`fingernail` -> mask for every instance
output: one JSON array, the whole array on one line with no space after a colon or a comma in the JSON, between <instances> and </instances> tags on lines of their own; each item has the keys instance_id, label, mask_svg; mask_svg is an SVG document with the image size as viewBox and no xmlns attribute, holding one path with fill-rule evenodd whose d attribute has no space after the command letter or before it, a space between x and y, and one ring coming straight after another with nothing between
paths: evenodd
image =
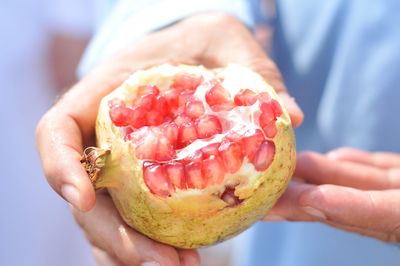
<instances>
[{"instance_id":1,"label":"fingernail","mask_svg":"<svg viewBox=\"0 0 400 266\"><path fill-rule=\"evenodd\" d=\"M266 221L284 221L285 219L281 216L273 214L268 214L270 215L265 216L263 220Z\"/></svg>"},{"instance_id":2,"label":"fingernail","mask_svg":"<svg viewBox=\"0 0 400 266\"><path fill-rule=\"evenodd\" d=\"M326 220L327 218L324 213L319 210L316 209L312 207L306 206L308 207L302 207L303 211L312 216L322 220Z\"/></svg>"},{"instance_id":3,"label":"fingernail","mask_svg":"<svg viewBox=\"0 0 400 266\"><path fill-rule=\"evenodd\" d=\"M143 266L159 266L161 265L157 262L153 262L155 261L151 262L144 262L140 265Z\"/></svg>"},{"instance_id":4,"label":"fingernail","mask_svg":"<svg viewBox=\"0 0 400 266\"><path fill-rule=\"evenodd\" d=\"M80 194L78 190L72 185L68 184L66 184L61 187L61 193L65 200L72 204L75 208L81 209L80 202Z\"/></svg>"}]
</instances>

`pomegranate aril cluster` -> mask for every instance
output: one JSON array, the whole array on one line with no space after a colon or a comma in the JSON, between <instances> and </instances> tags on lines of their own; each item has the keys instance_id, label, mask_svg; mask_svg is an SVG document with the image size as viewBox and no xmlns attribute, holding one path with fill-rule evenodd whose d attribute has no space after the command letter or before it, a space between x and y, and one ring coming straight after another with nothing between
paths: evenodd
<instances>
[{"instance_id":1,"label":"pomegranate aril cluster","mask_svg":"<svg viewBox=\"0 0 400 266\"><path fill-rule=\"evenodd\" d=\"M214 185L222 184L226 174L235 174L241 167L245 158L252 164L257 171L265 171L271 163L275 154L275 147L274 142L265 138L259 130L250 134L238 141L231 141L225 138L222 142L214 143L208 145L199 150L194 151L190 156L180 159L175 159L165 162L153 160L144 162L144 176L146 183L151 191L156 194L162 196L166 196L170 195L177 189L202 189Z\"/></svg>"},{"instance_id":2,"label":"pomegranate aril cluster","mask_svg":"<svg viewBox=\"0 0 400 266\"><path fill-rule=\"evenodd\" d=\"M115 126L122 127L126 133L125 141L131 141L135 146L135 153L137 158L143 161L143 174L146 185L155 194L161 196L168 196L178 189L203 189L209 186L222 184L226 175L233 174L239 171L245 159L252 164L257 171L265 171L273 160L275 153L275 146L272 140L277 133L276 120L282 113L279 103L270 97L268 93L256 93L249 89L241 89L233 98L218 80L204 81L202 77L188 74L183 74L175 77L174 81L167 90L160 91L159 87L152 85L139 86L134 102L130 103L114 100L109 103L111 119ZM260 129L250 129L238 132L223 127L221 112L230 111L236 107L245 106L252 106L258 104L257 116ZM204 146L204 143L184 157L178 156L180 151L197 140L202 140L210 143ZM196 91L199 86L206 86L204 101L196 97ZM216 141L214 137L219 134L225 134Z\"/></svg>"}]
</instances>

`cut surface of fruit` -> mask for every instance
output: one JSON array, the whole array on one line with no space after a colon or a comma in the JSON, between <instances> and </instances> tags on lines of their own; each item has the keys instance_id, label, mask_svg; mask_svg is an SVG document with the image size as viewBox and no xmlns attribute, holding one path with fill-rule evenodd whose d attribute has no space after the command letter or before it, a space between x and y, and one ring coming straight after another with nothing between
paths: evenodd
<instances>
[{"instance_id":1,"label":"cut surface of fruit","mask_svg":"<svg viewBox=\"0 0 400 266\"><path fill-rule=\"evenodd\" d=\"M137 97L130 104L122 99L114 99L109 102L109 114L114 126L123 128L127 127L131 128L129 137L124 139L131 142L135 150L136 158L141 160L145 163L152 163L151 167L143 167L145 183L149 186L150 191L159 196L171 196L176 189L203 189L210 186L223 186L227 181L225 177L236 173L241 169L243 164L251 164L255 171L265 171L274 158L275 152L273 140L278 132L276 122L282 114L282 109L279 103L267 93L245 88L237 87L233 92L224 87L224 82L215 77L206 77L183 72L172 77L169 85L145 84L138 86ZM158 180L163 183L157 187L153 184Z\"/></svg>"},{"instance_id":2,"label":"cut surface of fruit","mask_svg":"<svg viewBox=\"0 0 400 266\"><path fill-rule=\"evenodd\" d=\"M247 89L243 90L242 90L237 94L235 96L234 101L236 105L241 106L249 106L254 104L257 100L257 94L251 90Z\"/></svg>"},{"instance_id":3,"label":"cut surface of fruit","mask_svg":"<svg viewBox=\"0 0 400 266\"><path fill-rule=\"evenodd\" d=\"M196 248L221 242L241 232L265 216L285 190L295 167L295 142L289 116L274 91L260 75L245 67L233 65L218 69L208 69L202 66L174 65L165 64L137 71L121 85L101 100L96 123L96 139L99 151L85 153L81 161L96 189L105 187L124 221L135 230L154 240L179 248Z\"/></svg>"}]
</instances>

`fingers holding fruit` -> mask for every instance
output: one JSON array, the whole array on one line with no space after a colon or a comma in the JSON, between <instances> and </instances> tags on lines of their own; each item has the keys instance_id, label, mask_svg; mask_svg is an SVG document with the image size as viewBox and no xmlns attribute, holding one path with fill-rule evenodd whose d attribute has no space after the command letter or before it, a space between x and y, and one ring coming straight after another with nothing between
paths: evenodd
<instances>
[{"instance_id":1,"label":"fingers holding fruit","mask_svg":"<svg viewBox=\"0 0 400 266\"><path fill-rule=\"evenodd\" d=\"M308 152L299 155L296 175L303 179L307 183L293 182L266 219L271 220L283 219L290 220L317 220L342 229L392 242L400 242L400 209L398 205L400 198L399 182L400 178L400 156L392 153L371 153L349 148L343 148L331 152L326 155Z\"/></svg>"},{"instance_id":2,"label":"fingers holding fruit","mask_svg":"<svg viewBox=\"0 0 400 266\"><path fill-rule=\"evenodd\" d=\"M356 188L364 190L379 190L400 188L400 157L390 153L369 153L353 149L341 149L332 151L326 155L313 152L304 152L298 155L298 163L295 174L297 177L305 179L308 183L319 184L332 184Z\"/></svg>"},{"instance_id":3,"label":"fingers holding fruit","mask_svg":"<svg viewBox=\"0 0 400 266\"><path fill-rule=\"evenodd\" d=\"M88 212L84 213L74 209L73 213L77 222L82 228L91 244L95 247L97 258L102 261L111 261L117 265L140 265L146 262L153 262L157 265L199 265L198 253L194 250L178 250L172 247L158 243L138 233L123 222L112 202L110 198L107 194L103 193L97 195L96 203L93 209Z\"/></svg>"}]
</instances>

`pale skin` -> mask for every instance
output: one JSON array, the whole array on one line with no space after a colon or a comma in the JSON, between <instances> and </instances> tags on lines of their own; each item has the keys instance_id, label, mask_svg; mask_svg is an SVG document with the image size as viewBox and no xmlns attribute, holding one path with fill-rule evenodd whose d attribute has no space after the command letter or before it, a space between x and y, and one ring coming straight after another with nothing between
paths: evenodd
<instances>
[{"instance_id":1,"label":"pale skin","mask_svg":"<svg viewBox=\"0 0 400 266\"><path fill-rule=\"evenodd\" d=\"M323 154L313 152L303 152L298 155L295 177L300 179L291 182L289 188L265 220L318 221L345 230L376 238L388 242L400 242L400 156L394 153L382 152L372 153L350 148L342 148Z\"/></svg>"},{"instance_id":2,"label":"pale skin","mask_svg":"<svg viewBox=\"0 0 400 266\"><path fill-rule=\"evenodd\" d=\"M97 67L89 74L69 90L44 116L37 127L37 145L46 177L53 189L72 205L75 219L82 228L93 247L96 258L100 265L139 265L145 262L156 262L162 265L199 265L199 258L196 250L182 250L158 243L129 228L121 219L107 193L96 193L79 161L84 148L93 144L95 118L100 99L123 82L135 70L157 64L168 62L177 62L189 64L202 64L208 67L220 67L232 62L248 66L262 75L275 89L279 94L290 114L294 127L300 125L303 119L303 114L292 98L287 93L279 72L272 60L265 54L244 25L235 18L227 15L214 13L195 15L161 31L153 33ZM273 213L285 219L300 220L315 220L316 218L301 212L302 208L297 200L313 194L308 192L307 188L318 189L329 185L319 185L327 182L323 175L311 178L311 173L303 172L301 177L311 183L291 186ZM360 226L358 219L351 220L346 211L336 213L335 221L332 214L326 213L329 221L342 222L341 226ZM386 195L394 205L396 191L386 190L379 186L381 195ZM351 202L353 208L359 208L353 204L365 205L361 192L352 196L360 198ZM370 211L378 211L390 209L387 201L375 201L385 206L376 206ZM329 194L323 204L339 204L335 195ZM391 221L399 220L400 209L390 214ZM347 192L347 186L351 186L343 181L340 188ZM367 230L382 228L377 224L371 225ZM363 215L371 215L368 208ZM347 175L344 171L342 181ZM337 193L345 193L342 191L331 191ZM300 155L299 167L302 164ZM354 179L350 184L354 185Z\"/></svg>"}]
</instances>

